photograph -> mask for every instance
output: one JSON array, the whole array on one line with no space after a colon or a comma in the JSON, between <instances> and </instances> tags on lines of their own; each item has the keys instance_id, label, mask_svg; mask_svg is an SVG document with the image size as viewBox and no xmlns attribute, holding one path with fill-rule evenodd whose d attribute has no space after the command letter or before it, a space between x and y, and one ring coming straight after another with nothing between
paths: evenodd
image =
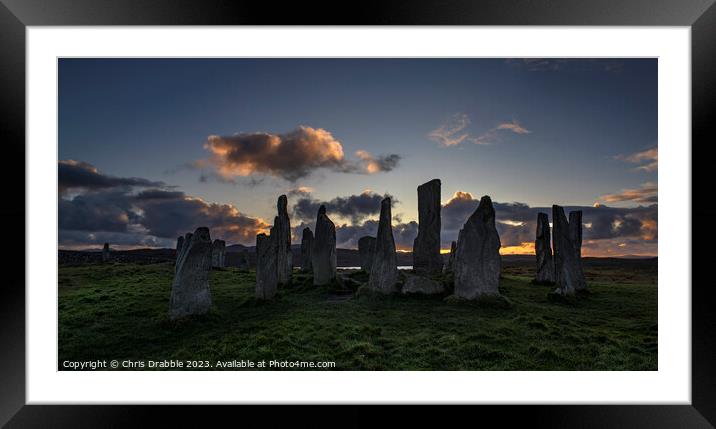
<instances>
[{"instance_id":1,"label":"photograph","mask_svg":"<svg viewBox=\"0 0 716 429\"><path fill-rule=\"evenodd\" d=\"M658 371L658 214L659 58L642 57L58 57L57 62L57 371Z\"/></svg>"}]
</instances>

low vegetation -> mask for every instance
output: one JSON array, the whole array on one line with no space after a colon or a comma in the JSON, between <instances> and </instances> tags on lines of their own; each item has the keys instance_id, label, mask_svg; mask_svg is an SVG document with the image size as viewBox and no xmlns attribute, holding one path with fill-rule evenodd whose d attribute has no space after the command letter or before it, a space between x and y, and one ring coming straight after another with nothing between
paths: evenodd
<instances>
[{"instance_id":1,"label":"low vegetation","mask_svg":"<svg viewBox=\"0 0 716 429\"><path fill-rule=\"evenodd\" d=\"M59 272L59 370L63 361L116 360L207 360L213 365L218 361L284 361L335 362L336 370L657 370L657 292L655 260L651 266L626 270L617 264L586 270L591 292L570 302L553 302L547 296L554 287L531 284L529 269L506 267L500 288L509 305L472 305L440 297L408 296L337 298L337 287L313 287L310 276L295 274L293 286L281 288L275 301L261 302L254 300L254 273L230 268L211 271L210 282L214 306L210 313L171 323L166 316L174 266L170 263L144 264L120 263L61 266ZM352 280L361 281L363 273L355 273Z\"/></svg>"}]
</instances>

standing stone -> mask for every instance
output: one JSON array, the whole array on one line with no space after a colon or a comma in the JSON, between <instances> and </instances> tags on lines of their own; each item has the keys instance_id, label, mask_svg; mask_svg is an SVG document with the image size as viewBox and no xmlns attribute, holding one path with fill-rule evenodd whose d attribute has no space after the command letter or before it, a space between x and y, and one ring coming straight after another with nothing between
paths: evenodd
<instances>
[{"instance_id":1,"label":"standing stone","mask_svg":"<svg viewBox=\"0 0 716 429\"><path fill-rule=\"evenodd\" d=\"M225 252L226 246L224 240L215 239L212 245L212 267L222 268L225 267Z\"/></svg>"},{"instance_id":2,"label":"standing stone","mask_svg":"<svg viewBox=\"0 0 716 429\"><path fill-rule=\"evenodd\" d=\"M419 225L418 234L414 241L413 252L413 268L417 273L426 274L438 274L442 272L443 261L440 254L441 208L441 181L438 179L434 179L418 187L418 215Z\"/></svg>"},{"instance_id":3,"label":"standing stone","mask_svg":"<svg viewBox=\"0 0 716 429\"><path fill-rule=\"evenodd\" d=\"M314 240L313 233L309 227L304 228L302 233L301 248L301 260L302 264L301 271L305 273L310 273L312 270L312 251Z\"/></svg>"},{"instance_id":4,"label":"standing stone","mask_svg":"<svg viewBox=\"0 0 716 429\"><path fill-rule=\"evenodd\" d=\"M177 263L175 276L172 286L169 317L173 319L189 315L206 313L211 306L211 296L209 288L209 274L211 267L212 244L208 228L200 227L192 234L187 234L184 241L181 254Z\"/></svg>"},{"instance_id":5,"label":"standing stone","mask_svg":"<svg viewBox=\"0 0 716 429\"><path fill-rule=\"evenodd\" d=\"M457 245L457 241L452 241L451 243L451 247L448 262L446 266L445 267L445 273L453 273L454 271L454 264Z\"/></svg>"},{"instance_id":6,"label":"standing stone","mask_svg":"<svg viewBox=\"0 0 716 429\"><path fill-rule=\"evenodd\" d=\"M555 274L555 278L558 288L554 292L563 295L572 295L577 290L586 289L586 284L581 266L580 258L572 238L571 226L566 217L563 208L557 205L553 205L553 235Z\"/></svg>"},{"instance_id":7,"label":"standing stone","mask_svg":"<svg viewBox=\"0 0 716 429\"><path fill-rule=\"evenodd\" d=\"M586 281L584 276L581 256L582 238L582 210L574 211L569 213L569 235L576 252L577 270L581 274L580 277L581 280L577 282L575 286L577 291L586 289L587 287Z\"/></svg>"},{"instance_id":8,"label":"standing stone","mask_svg":"<svg viewBox=\"0 0 716 429\"><path fill-rule=\"evenodd\" d=\"M248 258L248 254L247 250L243 250L240 254L238 259L238 263L237 267L241 270L248 271L250 267Z\"/></svg>"},{"instance_id":9,"label":"standing stone","mask_svg":"<svg viewBox=\"0 0 716 429\"><path fill-rule=\"evenodd\" d=\"M102 254L102 262L108 262L110 258L110 254L109 243L107 243L105 242L103 247Z\"/></svg>"},{"instance_id":10,"label":"standing stone","mask_svg":"<svg viewBox=\"0 0 716 429\"><path fill-rule=\"evenodd\" d=\"M368 288L374 291L386 294L397 292L397 284L398 276L396 248L392 231L391 198L384 198L381 203L381 209L377 235L375 245L374 256L368 283Z\"/></svg>"},{"instance_id":11,"label":"standing stone","mask_svg":"<svg viewBox=\"0 0 716 429\"><path fill-rule=\"evenodd\" d=\"M483 196L477 209L469 218L459 233L454 264L455 282L455 296L471 300L488 295L499 295L498 287L501 268L501 259L499 251L501 245L499 235L495 226L495 211L489 196Z\"/></svg>"},{"instance_id":12,"label":"standing stone","mask_svg":"<svg viewBox=\"0 0 716 429\"><path fill-rule=\"evenodd\" d=\"M358 246L360 262L361 269L366 273L370 273L374 257L376 238L369 236L365 236L360 238L358 242Z\"/></svg>"},{"instance_id":13,"label":"standing stone","mask_svg":"<svg viewBox=\"0 0 716 429\"><path fill-rule=\"evenodd\" d=\"M537 268L535 282L542 284L549 284L555 282L555 270L551 246L551 235L547 213L538 213L537 222L535 246L535 251L537 262Z\"/></svg>"},{"instance_id":14,"label":"standing stone","mask_svg":"<svg viewBox=\"0 0 716 429\"><path fill-rule=\"evenodd\" d=\"M183 246L184 238L183 236L179 236L177 239L176 246L176 254L178 260L179 253L180 253Z\"/></svg>"},{"instance_id":15,"label":"standing stone","mask_svg":"<svg viewBox=\"0 0 716 429\"><path fill-rule=\"evenodd\" d=\"M335 225L326 214L326 209L324 205L321 205L318 212L316 223L316 230L312 255L312 265L314 276L314 285L322 285L330 283L336 276L336 236Z\"/></svg>"},{"instance_id":16,"label":"standing stone","mask_svg":"<svg viewBox=\"0 0 716 429\"><path fill-rule=\"evenodd\" d=\"M277 263L278 251L276 231L275 227L273 227L269 236L263 233L257 235L256 242L256 252L257 256L256 273L256 298L265 300L273 298L276 295L278 278Z\"/></svg>"},{"instance_id":17,"label":"standing stone","mask_svg":"<svg viewBox=\"0 0 716 429\"><path fill-rule=\"evenodd\" d=\"M278 214L275 218L274 225L276 235L278 256L277 263L278 274L277 276L279 284L285 285L290 283L292 270L291 237L290 221L287 210L287 199L286 195L281 195L278 199L277 204Z\"/></svg>"},{"instance_id":18,"label":"standing stone","mask_svg":"<svg viewBox=\"0 0 716 429\"><path fill-rule=\"evenodd\" d=\"M571 211L569 214L569 231L570 239L574 246L581 263L582 232L582 211L580 210L578 211Z\"/></svg>"}]
</instances>

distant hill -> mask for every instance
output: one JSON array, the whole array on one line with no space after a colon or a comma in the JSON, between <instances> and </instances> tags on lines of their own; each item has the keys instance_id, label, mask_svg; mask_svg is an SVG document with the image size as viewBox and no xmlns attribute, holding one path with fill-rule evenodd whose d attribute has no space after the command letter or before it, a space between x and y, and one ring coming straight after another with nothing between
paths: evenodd
<instances>
[{"instance_id":1,"label":"distant hill","mask_svg":"<svg viewBox=\"0 0 716 429\"><path fill-rule=\"evenodd\" d=\"M173 261L177 255L174 249L147 249L119 250L111 250L111 258L116 261L123 262L133 262L152 263L168 261ZM635 264L654 264L658 261L657 257L635 256L614 257L606 258L586 257L582 258L586 265L602 266L617 265L629 266ZM79 264L87 262L101 262L101 252L94 249L84 251L68 250L59 250L58 259L60 264ZM238 266L241 254L245 251L250 264L255 267L256 259L255 246L246 246L239 244L234 244L226 247L226 262L228 266ZM358 250L337 248L337 267L355 267L360 266L360 258ZM535 255L503 255L502 260L504 264L529 267L535 263ZM399 266L412 266L412 252L397 252L397 262ZM299 244L292 245L293 262L295 267L300 267L302 263ZM443 259L446 264L450 254L443 254Z\"/></svg>"}]
</instances>

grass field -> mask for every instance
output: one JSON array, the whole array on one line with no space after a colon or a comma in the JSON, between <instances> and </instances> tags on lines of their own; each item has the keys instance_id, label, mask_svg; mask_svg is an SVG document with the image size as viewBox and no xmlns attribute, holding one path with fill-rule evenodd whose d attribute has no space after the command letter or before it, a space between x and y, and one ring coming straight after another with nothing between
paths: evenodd
<instances>
[{"instance_id":1,"label":"grass field","mask_svg":"<svg viewBox=\"0 0 716 429\"><path fill-rule=\"evenodd\" d=\"M377 298L366 296L335 302L329 289L312 287L309 276L294 275L294 285L281 289L273 302L257 302L254 298L254 274L230 268L211 271L210 284L214 304L211 313L171 323L167 315L173 268L172 263L154 264L111 263L59 267L59 370L63 361L116 360L205 360L210 362L239 360L320 361L335 362L336 370L657 370L657 289L655 269L645 272L615 267L586 269L591 293L573 303L550 302L546 296L554 287L532 285L529 269L519 267L505 268L500 290L511 302L511 308L497 308L445 302L442 297L398 296Z\"/></svg>"}]
</instances>

